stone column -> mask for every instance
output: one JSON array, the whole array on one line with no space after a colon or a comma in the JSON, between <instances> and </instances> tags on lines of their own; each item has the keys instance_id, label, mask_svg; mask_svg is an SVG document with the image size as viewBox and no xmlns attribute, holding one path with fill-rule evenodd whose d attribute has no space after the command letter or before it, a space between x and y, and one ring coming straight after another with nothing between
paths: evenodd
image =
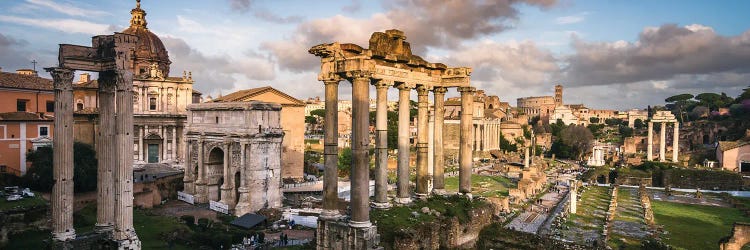
<instances>
[{"instance_id":1,"label":"stone column","mask_svg":"<svg viewBox=\"0 0 750 250\"><path fill-rule=\"evenodd\" d=\"M672 161L676 163L678 162L679 146L679 123L675 121L674 124L673 144L673 150Z\"/></svg>"},{"instance_id":2,"label":"stone column","mask_svg":"<svg viewBox=\"0 0 750 250\"><path fill-rule=\"evenodd\" d=\"M381 80L375 84L376 88L376 139L375 184L375 207L380 208L385 208L389 207L387 196L388 187L387 178L387 162L388 158L387 151L387 90L392 84Z\"/></svg>"},{"instance_id":3,"label":"stone column","mask_svg":"<svg viewBox=\"0 0 750 250\"><path fill-rule=\"evenodd\" d=\"M73 209L74 197L73 182L74 174L73 149L72 151L74 141L73 134L73 90L72 83L74 75L74 70L58 67L44 69L50 73L53 78L54 86L54 95L56 116L54 120L53 155L53 185L51 197L52 223L52 238L56 241L65 241L75 239L75 230L73 226Z\"/></svg>"},{"instance_id":4,"label":"stone column","mask_svg":"<svg viewBox=\"0 0 750 250\"><path fill-rule=\"evenodd\" d=\"M163 138L162 147L162 157L161 157L159 162L163 162L167 160L167 155L168 150L167 149L168 145L167 140L167 127L165 126L160 126L160 130L162 134L162 140Z\"/></svg>"},{"instance_id":5,"label":"stone column","mask_svg":"<svg viewBox=\"0 0 750 250\"><path fill-rule=\"evenodd\" d=\"M325 135L324 142L324 179L323 184L324 188L323 197L323 211L320 217L331 219L339 216L338 207L338 93L339 79L330 79L324 81L325 89L325 112L324 130Z\"/></svg>"},{"instance_id":6,"label":"stone column","mask_svg":"<svg viewBox=\"0 0 750 250\"><path fill-rule=\"evenodd\" d=\"M409 181L410 177L409 170L409 154L409 128L410 90L411 88L404 83L398 85L399 93L398 122L398 160L397 175L398 179L397 188L397 195L396 202L404 204L411 202L409 187Z\"/></svg>"},{"instance_id":7,"label":"stone column","mask_svg":"<svg viewBox=\"0 0 750 250\"><path fill-rule=\"evenodd\" d=\"M416 165L417 169L416 174L416 195L423 198L427 196L429 191L428 187L431 176L428 176L428 129L429 116L428 107L428 95L429 91L427 87L423 85L417 86L418 100L417 137L417 160Z\"/></svg>"},{"instance_id":8,"label":"stone column","mask_svg":"<svg viewBox=\"0 0 750 250\"><path fill-rule=\"evenodd\" d=\"M650 121L648 123L648 127L647 146L647 159L648 161L652 161L653 159L653 123L654 122Z\"/></svg>"},{"instance_id":9,"label":"stone column","mask_svg":"<svg viewBox=\"0 0 750 250\"><path fill-rule=\"evenodd\" d=\"M186 145L185 154L184 179L183 177L184 187L184 191L189 194L195 195L195 185L194 166L192 154L192 149L191 140L186 139L185 142Z\"/></svg>"},{"instance_id":10,"label":"stone column","mask_svg":"<svg viewBox=\"0 0 750 250\"><path fill-rule=\"evenodd\" d=\"M115 221L114 239L126 245L135 244L139 245L137 236L133 226L133 136L133 93L132 72L125 70L117 70L116 116L115 120L116 126L117 162L117 166L114 172L115 194L115 207L114 211Z\"/></svg>"},{"instance_id":11,"label":"stone column","mask_svg":"<svg viewBox=\"0 0 750 250\"><path fill-rule=\"evenodd\" d=\"M348 72L352 83L352 148L351 191L351 200L350 204L351 210L351 219L348 225L358 228L371 226L369 218L369 144L369 89L371 73L366 71L357 71L355 72Z\"/></svg>"},{"instance_id":12,"label":"stone column","mask_svg":"<svg viewBox=\"0 0 750 250\"><path fill-rule=\"evenodd\" d=\"M197 159L198 163L198 176L195 182L195 192L194 197L195 203L208 203L208 198L206 192L205 168L204 163L204 140L202 136L198 140L198 150L197 155L198 155Z\"/></svg>"},{"instance_id":13,"label":"stone column","mask_svg":"<svg viewBox=\"0 0 750 250\"><path fill-rule=\"evenodd\" d=\"M529 155L530 157L529 147L524 146L524 169L528 169L529 167L530 162Z\"/></svg>"},{"instance_id":14,"label":"stone column","mask_svg":"<svg viewBox=\"0 0 750 250\"><path fill-rule=\"evenodd\" d=\"M139 156L139 161L145 161L144 157L145 155L144 153L143 140L145 136L145 130L143 126L140 126L139 136L138 147Z\"/></svg>"},{"instance_id":15,"label":"stone column","mask_svg":"<svg viewBox=\"0 0 750 250\"><path fill-rule=\"evenodd\" d=\"M231 156L230 158L231 150L231 141L226 137L223 146L224 155L223 160L223 182L220 187L221 193L220 202L224 204L230 204L229 197L231 190L231 186L230 182L232 174L230 172L230 164Z\"/></svg>"},{"instance_id":16,"label":"stone column","mask_svg":"<svg viewBox=\"0 0 750 250\"><path fill-rule=\"evenodd\" d=\"M461 94L460 138L459 153L459 193L470 194L471 192L471 178L473 163L473 154L471 146L473 142L472 124L473 116L473 99L476 89L473 87L461 87L457 89Z\"/></svg>"},{"instance_id":17,"label":"stone column","mask_svg":"<svg viewBox=\"0 0 750 250\"><path fill-rule=\"evenodd\" d=\"M433 89L434 105L434 127L433 134L434 146L433 153L434 151L433 170L433 178L434 192L440 194L445 193L444 170L444 161L443 138L444 115L445 111L444 103L445 103L444 97L447 90L445 87L437 87Z\"/></svg>"},{"instance_id":18,"label":"stone column","mask_svg":"<svg viewBox=\"0 0 750 250\"><path fill-rule=\"evenodd\" d=\"M114 71L99 72L99 87L98 91L99 99L99 135L97 139L96 145L98 166L97 171L97 222L94 231L103 232L112 231L114 224L114 212L113 207L115 202L114 197L114 191L113 172L117 164L115 156L116 152L115 129L115 94L116 88ZM138 143L142 146L142 138Z\"/></svg>"},{"instance_id":19,"label":"stone column","mask_svg":"<svg viewBox=\"0 0 750 250\"><path fill-rule=\"evenodd\" d=\"M666 145L666 123L662 122L660 127L660 145L659 160L660 162L664 162L665 161L666 153L665 155Z\"/></svg>"},{"instance_id":20,"label":"stone column","mask_svg":"<svg viewBox=\"0 0 750 250\"><path fill-rule=\"evenodd\" d=\"M251 212L249 189L248 185L247 176L248 175L247 170L248 167L246 158L247 142L241 140L240 169L240 187L238 188L239 196L238 202L235 207L235 215L243 215L246 213Z\"/></svg>"},{"instance_id":21,"label":"stone column","mask_svg":"<svg viewBox=\"0 0 750 250\"><path fill-rule=\"evenodd\" d=\"M178 143L177 136L177 126L173 126L172 129L172 145L171 150L172 148L171 158L172 160L176 160L178 155L177 154L177 141Z\"/></svg>"}]
</instances>

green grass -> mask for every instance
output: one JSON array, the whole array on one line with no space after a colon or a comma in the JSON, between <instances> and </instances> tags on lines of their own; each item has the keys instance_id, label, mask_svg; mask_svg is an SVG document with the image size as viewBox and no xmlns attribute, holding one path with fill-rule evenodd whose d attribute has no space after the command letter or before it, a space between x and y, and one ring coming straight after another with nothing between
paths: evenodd
<instances>
[{"instance_id":1,"label":"green grass","mask_svg":"<svg viewBox=\"0 0 750 250\"><path fill-rule=\"evenodd\" d=\"M573 227L576 225L572 222L576 221L582 224L596 224L596 228L587 228L590 229L600 228L604 223L604 214L598 215L593 212L597 210L607 209L609 202L609 189L605 187L593 186L589 186L587 190L582 193L581 199L577 204L577 209L576 214L571 214L569 220L565 223L569 226Z\"/></svg>"},{"instance_id":2,"label":"green grass","mask_svg":"<svg viewBox=\"0 0 750 250\"><path fill-rule=\"evenodd\" d=\"M500 176L489 176L472 174L472 194L487 197L507 197L509 192L508 189L517 186L510 179ZM450 192L458 192L459 179L458 176L453 176L445 178L445 189Z\"/></svg>"},{"instance_id":3,"label":"green grass","mask_svg":"<svg viewBox=\"0 0 750 250\"><path fill-rule=\"evenodd\" d=\"M4 196L0 201L0 211L5 211L18 209L22 210L37 206L44 205L48 203L38 195L33 197L24 198L20 200L16 201L7 201Z\"/></svg>"},{"instance_id":4,"label":"green grass","mask_svg":"<svg viewBox=\"0 0 750 250\"><path fill-rule=\"evenodd\" d=\"M718 249L718 240L730 234L733 223L739 221L746 222L750 222L750 218L742 216L737 209L731 208L675 203L660 201L653 201L652 204L656 223L663 225L665 230L670 233L666 236L666 243L679 248L690 249Z\"/></svg>"}]
</instances>

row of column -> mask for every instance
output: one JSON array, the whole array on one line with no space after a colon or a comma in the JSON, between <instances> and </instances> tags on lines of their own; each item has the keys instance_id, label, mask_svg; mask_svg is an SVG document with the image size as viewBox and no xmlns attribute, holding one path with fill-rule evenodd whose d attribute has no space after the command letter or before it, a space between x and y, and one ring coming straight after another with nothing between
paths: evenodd
<instances>
[{"instance_id":1,"label":"row of column","mask_svg":"<svg viewBox=\"0 0 750 250\"><path fill-rule=\"evenodd\" d=\"M666 125L671 122L661 122L660 135L660 142L659 161L664 162L666 161ZM672 162L678 162L679 146L679 122L673 121L674 127L673 131ZM647 160L652 162L653 158L653 121L649 121L648 125L647 152Z\"/></svg>"},{"instance_id":2,"label":"row of column","mask_svg":"<svg viewBox=\"0 0 750 250\"><path fill-rule=\"evenodd\" d=\"M382 208L389 206L387 194L387 89L395 85L399 90L398 123L398 178L396 203L407 203L411 201L411 195L409 189L409 130L410 90L416 89L418 96L417 133L416 196L428 196L428 184L432 181L435 191L444 191L444 168L442 135L444 108L445 87L430 88L423 85L411 86L405 83L396 83L371 79L370 74L366 72L349 72L346 77L352 84L352 149L353 155L351 177L351 216L350 227L366 227L370 225L369 218L369 157L368 153L369 143L369 84L374 84L376 88L375 181L375 193L374 206ZM335 218L338 214L337 202L338 198L337 188L338 142L337 114L338 106L338 86L340 79L325 79L325 138L324 159L325 163L323 209L322 218ZM472 116L473 96L476 88L470 87L459 88L462 98L462 110L460 140L460 175L459 192L464 193L471 193L472 142L473 144ZM428 175L428 124L429 120L428 101L428 92L433 90L435 101L435 124L433 132L434 157L433 176Z\"/></svg>"},{"instance_id":3,"label":"row of column","mask_svg":"<svg viewBox=\"0 0 750 250\"><path fill-rule=\"evenodd\" d=\"M499 123L492 123L484 120L485 124L475 124L473 127L475 136L475 140L473 145L474 151L486 151L500 148L499 144L501 144L499 140L501 131Z\"/></svg>"},{"instance_id":4,"label":"row of column","mask_svg":"<svg viewBox=\"0 0 750 250\"><path fill-rule=\"evenodd\" d=\"M137 240L132 221L133 194L132 190L133 138L133 111L132 72L126 71L106 71L99 74L100 116L100 129L97 143L98 173L97 196L97 214L96 231L101 232L112 232L115 241L130 240ZM54 123L55 136L53 140L53 173L54 183L51 197L52 203L52 235L54 240L63 241L75 239L75 231L73 227L73 204L74 200L73 181L73 90L72 86L74 70L67 68L45 68L53 76L56 114Z\"/></svg>"}]
</instances>

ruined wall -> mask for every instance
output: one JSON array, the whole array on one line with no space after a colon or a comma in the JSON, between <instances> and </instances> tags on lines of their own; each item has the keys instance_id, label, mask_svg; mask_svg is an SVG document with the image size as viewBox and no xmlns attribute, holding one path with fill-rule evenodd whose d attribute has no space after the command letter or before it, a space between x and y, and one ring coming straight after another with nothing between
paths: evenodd
<instances>
[{"instance_id":1,"label":"ruined wall","mask_svg":"<svg viewBox=\"0 0 750 250\"><path fill-rule=\"evenodd\" d=\"M736 224L735 222L731 235L721 240L719 245L721 250L740 250L745 245L750 244L750 223L743 223L737 222Z\"/></svg>"},{"instance_id":2,"label":"ruined wall","mask_svg":"<svg viewBox=\"0 0 750 250\"><path fill-rule=\"evenodd\" d=\"M468 217L468 221L462 222L456 217L443 218L429 223L422 224L415 227L413 232L402 235L393 242L392 248L386 244L386 249L451 249L462 248L469 249L474 248L480 233L484 228L493 222L496 206L482 206L471 211Z\"/></svg>"},{"instance_id":3,"label":"ruined wall","mask_svg":"<svg viewBox=\"0 0 750 250\"><path fill-rule=\"evenodd\" d=\"M181 174L159 179L153 182L144 183L142 182L134 183L133 187L134 199L133 203L135 207L152 208L153 206L161 204L161 201L167 199L176 199L178 190L182 190L183 186L183 175Z\"/></svg>"},{"instance_id":4,"label":"ruined wall","mask_svg":"<svg viewBox=\"0 0 750 250\"><path fill-rule=\"evenodd\" d=\"M741 175L735 173L723 171L697 170L687 169L671 169L663 172L662 181L663 186L667 186L669 185L674 188L696 188L714 190L712 189L725 190L738 190L742 188L743 182Z\"/></svg>"},{"instance_id":5,"label":"ruined wall","mask_svg":"<svg viewBox=\"0 0 750 250\"><path fill-rule=\"evenodd\" d=\"M0 250L9 240L9 236L14 233L20 233L29 230L42 230L49 229L47 213L49 207L46 205L36 206L36 207L21 209L13 209L0 212Z\"/></svg>"}]
</instances>

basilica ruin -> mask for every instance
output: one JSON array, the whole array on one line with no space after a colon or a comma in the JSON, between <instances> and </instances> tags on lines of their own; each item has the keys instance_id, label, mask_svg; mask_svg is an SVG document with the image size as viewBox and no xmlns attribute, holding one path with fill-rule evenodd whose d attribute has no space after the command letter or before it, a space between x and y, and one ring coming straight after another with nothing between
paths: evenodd
<instances>
[{"instance_id":1,"label":"basilica ruin","mask_svg":"<svg viewBox=\"0 0 750 250\"><path fill-rule=\"evenodd\" d=\"M239 216L266 208L281 208L282 193L281 188L281 145L284 134L280 124L280 104L252 101L249 102L211 103L194 104L189 107L188 122L186 129L187 154L184 181L184 192L193 196L195 203L219 202L219 206L226 206L227 212Z\"/></svg>"},{"instance_id":2,"label":"basilica ruin","mask_svg":"<svg viewBox=\"0 0 750 250\"><path fill-rule=\"evenodd\" d=\"M472 126L474 87L470 86L471 67L449 67L441 63L431 63L412 53L404 32L396 30L372 33L367 49L355 44L338 42L311 47L310 53L321 58L321 70L317 79L325 84L325 128L323 212L318 223L317 249L359 249L370 248L378 244L377 228L369 220L369 152L370 145L368 125L369 103L369 91L371 83L376 89L375 199L373 206L377 208L389 207L387 192L387 144L386 114L387 110L387 90L392 87L399 88L398 125L398 178L396 203L409 203L412 197L409 188L409 98L411 90L416 90L418 97L417 129L416 196L423 199L433 193L444 193L443 133L444 99L447 88L457 88L461 95L460 143L459 150L459 193L471 196L472 147L474 138ZM353 156L351 170L351 215L347 220L337 211L337 168L338 158L337 125L338 85L343 79L352 83L352 146ZM428 94L432 90L435 100L435 126L432 143L434 155L433 170L428 169L429 130Z\"/></svg>"}]
</instances>

